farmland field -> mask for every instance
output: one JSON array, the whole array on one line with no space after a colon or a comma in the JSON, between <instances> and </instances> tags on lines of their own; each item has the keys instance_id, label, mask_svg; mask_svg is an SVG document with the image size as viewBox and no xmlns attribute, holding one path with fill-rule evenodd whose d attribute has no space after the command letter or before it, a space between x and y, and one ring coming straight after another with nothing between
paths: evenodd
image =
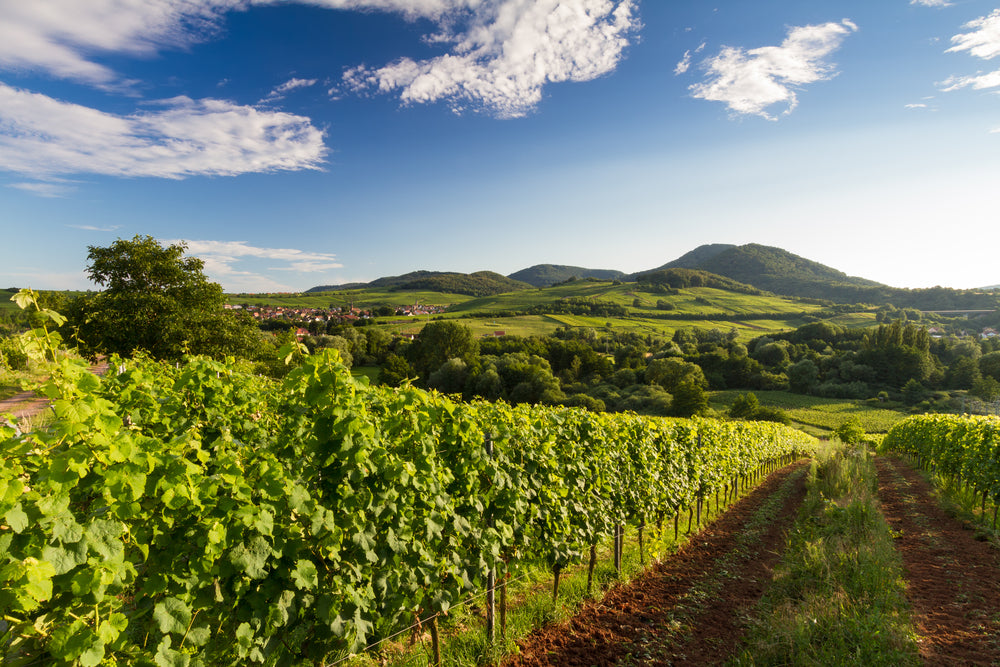
<instances>
[{"instance_id":1,"label":"farmland field","mask_svg":"<svg viewBox=\"0 0 1000 667\"><path fill-rule=\"evenodd\" d=\"M907 414L857 401L823 398L781 391L753 391L762 405L777 407L785 411L795 423L828 431L834 430L848 418L855 415L867 433L885 433L896 423L905 418ZM718 409L727 409L736 397L747 391L720 391L711 393L711 405Z\"/></svg>"}]
</instances>

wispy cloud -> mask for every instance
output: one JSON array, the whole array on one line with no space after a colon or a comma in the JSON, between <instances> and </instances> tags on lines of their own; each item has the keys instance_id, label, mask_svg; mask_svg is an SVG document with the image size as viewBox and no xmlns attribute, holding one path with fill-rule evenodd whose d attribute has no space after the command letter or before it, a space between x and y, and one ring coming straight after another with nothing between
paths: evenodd
<instances>
[{"instance_id":1,"label":"wispy cloud","mask_svg":"<svg viewBox=\"0 0 1000 667\"><path fill-rule=\"evenodd\" d=\"M188 247L187 253L203 259L207 275L223 284L228 291L295 291L290 287L273 279L264 271L275 271L305 273L319 273L344 267L333 254L286 248L269 248L252 246L243 241L194 240L175 240L160 240L166 245L184 242Z\"/></svg>"},{"instance_id":2,"label":"wispy cloud","mask_svg":"<svg viewBox=\"0 0 1000 667\"><path fill-rule=\"evenodd\" d=\"M311 87L317 83L317 79L307 79L293 78L289 80L273 89L261 102L272 102L284 99L287 93L300 88Z\"/></svg>"},{"instance_id":3,"label":"wispy cloud","mask_svg":"<svg viewBox=\"0 0 1000 667\"><path fill-rule=\"evenodd\" d=\"M67 224L66 227L88 231L105 232L113 232L121 228L121 225L103 226L105 227L86 225Z\"/></svg>"},{"instance_id":4,"label":"wispy cloud","mask_svg":"<svg viewBox=\"0 0 1000 667\"><path fill-rule=\"evenodd\" d=\"M398 92L404 104L447 101L456 113L469 107L486 110L500 117L524 116L541 101L543 88L547 83L591 80L615 69L639 24L635 11L635 0L500 0L489 2L463 2L426 4L454 5L436 13L440 32L426 38L429 43L451 45L450 52L434 58L418 61L405 57L382 67L359 66L344 73L345 86L355 91ZM399 2L385 2L378 4L395 5Z\"/></svg>"},{"instance_id":5,"label":"wispy cloud","mask_svg":"<svg viewBox=\"0 0 1000 667\"><path fill-rule=\"evenodd\" d=\"M982 59L989 60L1000 55L1000 9L995 9L990 15L978 18L967 23L962 27L969 31L952 37L951 41L954 45L945 52L959 52L966 51L972 55Z\"/></svg>"},{"instance_id":6,"label":"wispy cloud","mask_svg":"<svg viewBox=\"0 0 1000 667\"><path fill-rule=\"evenodd\" d=\"M980 74L969 76L960 76L950 77L939 84L943 92L949 92L964 88L971 88L975 90L980 90L994 88L1000 86L1000 70L984 74Z\"/></svg>"},{"instance_id":7,"label":"wispy cloud","mask_svg":"<svg viewBox=\"0 0 1000 667\"><path fill-rule=\"evenodd\" d=\"M75 186L66 184L59 182L20 182L9 184L8 187L18 189L41 197L50 198L61 198L67 196L76 190Z\"/></svg>"},{"instance_id":8,"label":"wispy cloud","mask_svg":"<svg viewBox=\"0 0 1000 667\"><path fill-rule=\"evenodd\" d=\"M207 261L210 257L213 261L230 264L245 258L263 259L284 264L270 267L271 270L281 270L305 272L317 272L343 268L334 254L313 252L287 248L265 248L252 246L243 241L185 240L189 253L200 257ZM180 241L162 241L169 244Z\"/></svg>"},{"instance_id":9,"label":"wispy cloud","mask_svg":"<svg viewBox=\"0 0 1000 667\"><path fill-rule=\"evenodd\" d=\"M682 58L675 67L674 72L675 75L679 75L687 72L690 67L692 55L700 53L706 46L706 43L702 42L693 52L690 50L686 50Z\"/></svg>"},{"instance_id":10,"label":"wispy cloud","mask_svg":"<svg viewBox=\"0 0 1000 667\"><path fill-rule=\"evenodd\" d=\"M674 69L674 74L679 75L687 72L690 66L691 60L691 54L690 50L686 50L682 58L676 65Z\"/></svg>"},{"instance_id":11,"label":"wispy cloud","mask_svg":"<svg viewBox=\"0 0 1000 667\"><path fill-rule=\"evenodd\" d=\"M224 13L245 4L243 0L61 0L30 1L3 0L3 20L0 24L0 69L41 70L51 75L105 88L128 86L116 72L96 61L95 56L112 53L148 57L165 48L183 48L214 35Z\"/></svg>"},{"instance_id":12,"label":"wispy cloud","mask_svg":"<svg viewBox=\"0 0 1000 667\"><path fill-rule=\"evenodd\" d=\"M967 32L957 34L950 39L953 45L945 53L956 53L965 52L984 60L990 60L1000 55L1000 9L996 9L991 14L966 23L963 27ZM949 92L964 88L979 90L1000 87L1000 70L963 76L952 76L938 84L944 92Z\"/></svg>"},{"instance_id":13,"label":"wispy cloud","mask_svg":"<svg viewBox=\"0 0 1000 667\"><path fill-rule=\"evenodd\" d=\"M948 0L911 0L910 4L923 6L940 8L952 6L953 3Z\"/></svg>"},{"instance_id":14,"label":"wispy cloud","mask_svg":"<svg viewBox=\"0 0 1000 667\"><path fill-rule=\"evenodd\" d=\"M127 116L108 113L0 84L0 169L41 178L84 173L123 176L147 176L179 178L195 175L219 175L319 168L326 153L322 133L305 117L212 99L194 100L182 97L157 102L154 110L143 110Z\"/></svg>"},{"instance_id":15,"label":"wispy cloud","mask_svg":"<svg viewBox=\"0 0 1000 667\"><path fill-rule=\"evenodd\" d=\"M761 47L747 51L737 47L726 47L716 56L707 60L704 65L707 70L706 81L690 86L694 98L724 102L733 113L759 115L768 119L775 119L765 109L783 102L786 106L784 114L790 113L799 104L796 91L799 86L827 79L834 75L833 66L824 60L840 46L846 36L857 30L857 26L849 20L790 28L787 37L780 46Z\"/></svg>"},{"instance_id":16,"label":"wispy cloud","mask_svg":"<svg viewBox=\"0 0 1000 667\"><path fill-rule=\"evenodd\" d=\"M928 105L924 103L912 103L904 105L904 108L909 109L924 109L928 108Z\"/></svg>"}]
</instances>

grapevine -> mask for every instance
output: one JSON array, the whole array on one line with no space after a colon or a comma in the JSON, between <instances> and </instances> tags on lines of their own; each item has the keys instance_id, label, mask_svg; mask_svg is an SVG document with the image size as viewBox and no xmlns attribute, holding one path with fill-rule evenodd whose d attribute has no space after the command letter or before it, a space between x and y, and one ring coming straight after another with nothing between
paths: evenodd
<instances>
[{"instance_id":1,"label":"grapevine","mask_svg":"<svg viewBox=\"0 0 1000 667\"><path fill-rule=\"evenodd\" d=\"M12 426L0 426L0 654L8 664L115 664L200 665L321 661L356 651L417 621L438 614L485 587L490 571L502 577L526 561L545 560L555 571L585 558L593 545L622 525L641 526L692 506L696 500L765 465L811 449L813 438L777 424L662 419L556 407L458 402L421 389L373 387L353 377L334 351L307 357L280 382L257 377L236 363L193 357L175 366L141 357L112 359L107 378L92 376L81 363L64 359L44 388L56 415L52 424L21 436Z\"/></svg>"}]
</instances>

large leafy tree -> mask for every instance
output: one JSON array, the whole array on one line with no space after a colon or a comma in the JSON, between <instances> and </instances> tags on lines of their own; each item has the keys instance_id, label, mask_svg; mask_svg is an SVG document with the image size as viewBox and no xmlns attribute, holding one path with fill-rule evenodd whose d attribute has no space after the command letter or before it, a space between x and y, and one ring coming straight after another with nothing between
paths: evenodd
<instances>
[{"instance_id":1,"label":"large leafy tree","mask_svg":"<svg viewBox=\"0 0 1000 667\"><path fill-rule=\"evenodd\" d=\"M130 354L141 348L157 358L175 358L186 352L205 354L217 357L229 354L247 357L256 356L262 340L250 319L222 309L225 300L221 285L209 281L203 272L204 262L196 257L185 256L186 245L182 243L163 246L153 237L137 235L130 240L119 239L108 247L89 246L87 274L92 281L103 288L99 293L79 298L70 307L70 326L86 352Z\"/></svg>"}]
</instances>

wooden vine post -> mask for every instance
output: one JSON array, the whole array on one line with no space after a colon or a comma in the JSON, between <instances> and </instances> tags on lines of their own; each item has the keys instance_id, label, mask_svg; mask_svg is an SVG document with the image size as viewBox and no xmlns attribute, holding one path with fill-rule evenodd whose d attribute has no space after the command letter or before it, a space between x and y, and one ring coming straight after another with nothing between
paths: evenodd
<instances>
[{"instance_id":1,"label":"wooden vine post","mask_svg":"<svg viewBox=\"0 0 1000 667\"><path fill-rule=\"evenodd\" d=\"M441 658L440 643L437 620L437 613L431 618L430 625L430 631L432 640L433 662L434 667L441 667Z\"/></svg>"},{"instance_id":2,"label":"wooden vine post","mask_svg":"<svg viewBox=\"0 0 1000 667\"><path fill-rule=\"evenodd\" d=\"M490 645L495 642L495 615L496 610L495 599L495 569L491 567L487 574L486 609L486 628L487 640ZM485 449L488 458L492 460L493 456L493 444L491 434L486 434L484 440ZM494 529L494 524L492 506L487 508L487 526Z\"/></svg>"}]
</instances>

